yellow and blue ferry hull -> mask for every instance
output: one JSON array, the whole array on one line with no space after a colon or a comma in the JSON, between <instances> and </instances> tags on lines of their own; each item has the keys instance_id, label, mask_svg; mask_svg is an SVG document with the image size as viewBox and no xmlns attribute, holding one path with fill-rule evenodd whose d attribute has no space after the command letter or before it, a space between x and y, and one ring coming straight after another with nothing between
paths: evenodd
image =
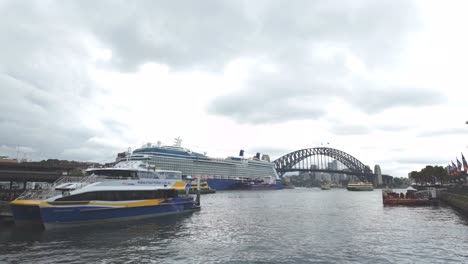
<instances>
[{"instance_id":1,"label":"yellow and blue ferry hull","mask_svg":"<svg viewBox=\"0 0 468 264\"><path fill-rule=\"evenodd\" d=\"M175 198L166 200L160 199L145 200L141 201L115 202L65 202L50 202L30 200L16 200L11 203L11 208L16 225L31 225L38 224L42 225L46 228L104 222L146 218L164 215L184 213L193 211L199 208L194 202L193 198Z\"/></svg>"}]
</instances>

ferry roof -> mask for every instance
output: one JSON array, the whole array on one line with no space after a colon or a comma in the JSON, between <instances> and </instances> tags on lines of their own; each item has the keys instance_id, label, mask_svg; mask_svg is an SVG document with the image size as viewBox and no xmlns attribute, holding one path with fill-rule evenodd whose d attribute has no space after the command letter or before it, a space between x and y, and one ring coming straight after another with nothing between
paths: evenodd
<instances>
[{"instance_id":1,"label":"ferry roof","mask_svg":"<svg viewBox=\"0 0 468 264\"><path fill-rule=\"evenodd\" d=\"M171 189L176 190L184 190L190 188L190 184L182 181L170 180L149 180L143 179L145 180L120 180L100 182L95 182L78 189L70 191L71 196L72 195L90 192L103 191L144 191L167 190ZM58 197L56 196L49 199L53 200ZM67 183L71 185L78 183ZM56 190L61 190L60 188Z\"/></svg>"},{"instance_id":2,"label":"ferry roof","mask_svg":"<svg viewBox=\"0 0 468 264\"><path fill-rule=\"evenodd\" d=\"M89 168L84 171L100 171L98 170L105 171L117 170L124 171L148 171L147 169L137 168L129 168L111 167L108 167L104 168Z\"/></svg>"},{"instance_id":3,"label":"ferry roof","mask_svg":"<svg viewBox=\"0 0 468 264\"><path fill-rule=\"evenodd\" d=\"M99 185L87 187L81 189L77 189L75 193L73 194L84 193L82 192L104 191L138 191L149 190L147 191L154 190L170 189L179 190L184 190L187 185L189 189L190 188L190 184L183 182L178 182L171 185L133 185L111 186L99 186Z\"/></svg>"}]
</instances>

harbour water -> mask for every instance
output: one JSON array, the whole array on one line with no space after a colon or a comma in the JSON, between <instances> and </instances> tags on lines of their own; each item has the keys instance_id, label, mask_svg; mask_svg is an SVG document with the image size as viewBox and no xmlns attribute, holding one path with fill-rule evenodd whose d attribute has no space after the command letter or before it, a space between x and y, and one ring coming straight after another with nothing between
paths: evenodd
<instances>
[{"instance_id":1,"label":"harbour water","mask_svg":"<svg viewBox=\"0 0 468 264\"><path fill-rule=\"evenodd\" d=\"M185 263L402 263L466 263L468 259L468 219L447 206L429 207L383 207L380 189L369 192L350 192L344 189L334 189L327 191L313 189L293 189L274 191L227 191L202 196L202 210L187 215L166 217L107 225L54 230L24 230L9 226L0 226L0 263Z\"/></svg>"}]
</instances>

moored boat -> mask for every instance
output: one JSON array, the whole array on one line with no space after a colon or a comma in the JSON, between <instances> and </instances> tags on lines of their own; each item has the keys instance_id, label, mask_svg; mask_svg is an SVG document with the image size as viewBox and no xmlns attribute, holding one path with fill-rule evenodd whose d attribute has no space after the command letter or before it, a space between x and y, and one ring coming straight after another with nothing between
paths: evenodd
<instances>
[{"instance_id":1,"label":"moored boat","mask_svg":"<svg viewBox=\"0 0 468 264\"><path fill-rule=\"evenodd\" d=\"M323 183L322 185L321 183L321 190L330 190L331 188L331 184L327 183Z\"/></svg>"},{"instance_id":2,"label":"moored boat","mask_svg":"<svg viewBox=\"0 0 468 264\"><path fill-rule=\"evenodd\" d=\"M372 191L374 190L374 186L370 183L360 182L356 182L358 183L349 183L347 186L347 190L352 191Z\"/></svg>"},{"instance_id":3,"label":"moored boat","mask_svg":"<svg viewBox=\"0 0 468 264\"><path fill-rule=\"evenodd\" d=\"M166 179L154 172L130 169L114 170L110 169L106 170L93 169L91 175L84 177L62 177L48 189L42 190L29 190L10 203L15 223L19 225L33 225L38 224L48 228L78 225L123 220L146 218L163 215L184 213L200 209L199 199L189 195L179 195L178 190L187 190L191 186L185 182L175 179Z\"/></svg>"},{"instance_id":4,"label":"moored boat","mask_svg":"<svg viewBox=\"0 0 468 264\"><path fill-rule=\"evenodd\" d=\"M435 192L429 191L419 191L411 187L406 189L406 193L401 192L399 193L389 189L382 190L382 196L383 204L387 206L395 206L399 205L406 206L424 206L437 205L438 201L435 197Z\"/></svg>"},{"instance_id":5,"label":"moored boat","mask_svg":"<svg viewBox=\"0 0 468 264\"><path fill-rule=\"evenodd\" d=\"M268 176L268 177L252 179L245 179L241 181L238 182L238 187L235 189L246 190L275 190L280 188L272 177Z\"/></svg>"},{"instance_id":6,"label":"moored boat","mask_svg":"<svg viewBox=\"0 0 468 264\"><path fill-rule=\"evenodd\" d=\"M203 194L207 194L216 193L216 190L210 187L206 181L201 181L200 184L200 193ZM198 180L195 180L190 183L190 187L189 192L191 194L196 194L198 190L197 189Z\"/></svg>"}]
</instances>

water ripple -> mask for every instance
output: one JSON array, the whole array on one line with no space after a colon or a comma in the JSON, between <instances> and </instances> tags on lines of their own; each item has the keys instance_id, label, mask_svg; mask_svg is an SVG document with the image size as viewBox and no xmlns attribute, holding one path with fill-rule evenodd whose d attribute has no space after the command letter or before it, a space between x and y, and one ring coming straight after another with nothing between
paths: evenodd
<instances>
[{"instance_id":1,"label":"water ripple","mask_svg":"<svg viewBox=\"0 0 468 264\"><path fill-rule=\"evenodd\" d=\"M53 231L31 230L26 231L16 228L0 228L0 262L13 263L143 263L373 263L466 263L468 256L468 220L448 207L383 207L379 191L369 192L348 192L344 190L321 191L317 189L297 189L292 190L249 192L220 192L216 194L203 196L203 210L184 216L166 217L136 222Z\"/></svg>"}]
</instances>

